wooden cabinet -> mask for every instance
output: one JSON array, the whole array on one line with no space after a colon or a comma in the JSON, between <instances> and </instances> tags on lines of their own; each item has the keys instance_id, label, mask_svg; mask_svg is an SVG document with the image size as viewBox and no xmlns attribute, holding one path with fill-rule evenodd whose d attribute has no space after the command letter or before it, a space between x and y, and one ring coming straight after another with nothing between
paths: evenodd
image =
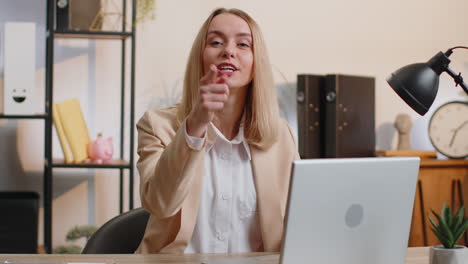
<instances>
[{"instance_id":1,"label":"wooden cabinet","mask_svg":"<svg viewBox=\"0 0 468 264\"><path fill-rule=\"evenodd\" d=\"M435 210L439 214L444 202L458 210L464 201L468 201L468 160L448 160L422 159L421 162L414 206L409 243L410 247L428 246L440 244L437 238L432 232L428 216L432 215L431 210ZM468 239L465 235L458 243L468 245ZM468 210L465 210L465 216L468 216Z\"/></svg>"}]
</instances>

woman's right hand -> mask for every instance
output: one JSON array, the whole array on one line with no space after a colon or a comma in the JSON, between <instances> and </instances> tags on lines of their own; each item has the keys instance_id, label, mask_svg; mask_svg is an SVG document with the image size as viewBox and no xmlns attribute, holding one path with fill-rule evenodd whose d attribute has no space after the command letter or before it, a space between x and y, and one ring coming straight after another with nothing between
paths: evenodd
<instances>
[{"instance_id":1,"label":"woman's right hand","mask_svg":"<svg viewBox=\"0 0 468 264\"><path fill-rule=\"evenodd\" d=\"M229 95L229 88L223 75L220 75L216 65L211 64L209 70L200 80L199 99L193 107L191 112L188 117L186 122L188 135L200 138L204 137L208 125L213 119L215 111L218 111L223 109Z\"/></svg>"}]
</instances>

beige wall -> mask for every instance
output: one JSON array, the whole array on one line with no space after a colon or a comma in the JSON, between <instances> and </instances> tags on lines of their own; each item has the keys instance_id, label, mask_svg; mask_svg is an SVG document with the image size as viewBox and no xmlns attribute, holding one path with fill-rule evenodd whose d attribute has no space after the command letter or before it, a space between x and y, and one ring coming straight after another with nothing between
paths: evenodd
<instances>
[{"instance_id":1,"label":"beige wall","mask_svg":"<svg viewBox=\"0 0 468 264\"><path fill-rule=\"evenodd\" d=\"M297 73L314 73L318 74L337 73L376 76L376 128L387 122L391 122L399 112L408 112L418 123L420 118L405 106L399 98L388 86L385 79L391 72L406 64L426 61L439 51L443 51L456 45L468 45L468 36L464 30L468 24L468 17L464 14L468 8L468 2L463 0L440 1L436 0L422 1L407 1L401 0L385 1L371 0L349 1L344 0L332 1L261 1L238 1L157 1L156 19L138 27L138 50L137 93L143 101L148 101L142 97L152 91L155 97L168 96L168 90L178 87L177 82L183 75L186 58L193 39L199 27L211 10L219 6L236 7L246 10L259 22L266 38L275 72L282 71L288 82L295 83ZM446 75L442 75L440 93L434 105L438 105L451 98L457 98L461 89L453 87L453 81ZM455 71L468 72L468 52L459 49L452 56L453 61L451 66ZM420 148L430 148L429 141L415 143ZM284 82L280 74L276 74L278 84ZM136 110L144 111L143 107Z\"/></svg>"},{"instance_id":2,"label":"beige wall","mask_svg":"<svg viewBox=\"0 0 468 264\"><path fill-rule=\"evenodd\" d=\"M164 104L177 94L173 89L180 89L187 56L193 40L200 26L209 13L216 7L234 7L243 9L252 15L259 23L265 36L274 68L277 83L285 82L279 71L283 73L288 83L295 83L297 74L302 73L313 73L317 74L338 73L374 76L376 80L376 125L377 137L389 137L379 131L379 127L389 127L398 113L409 113L414 121L414 129L412 137L413 147L420 149L432 149L427 136L426 129L429 116L436 106L450 100L467 98L459 87L455 88L452 79L444 73L441 78L440 92L433 107L425 117L420 117L404 104L384 80L391 72L407 64L426 61L438 52L457 45L468 45L468 34L466 30L468 23L468 1L464 0L441 1L437 0L360 0L356 1L340 0L329 1L291 0L287 1L247 0L228 1L224 0L183 1L165 0L157 1L156 19L138 27L137 48L137 117L141 116L144 111L151 106ZM453 61L450 66L455 71L460 71L468 76L468 50L456 50L451 57ZM390 137L391 145L395 147L395 137Z\"/></svg>"},{"instance_id":3,"label":"beige wall","mask_svg":"<svg viewBox=\"0 0 468 264\"><path fill-rule=\"evenodd\" d=\"M156 20L138 25L137 41L136 88L136 121L149 107L166 105L178 96L188 53L197 30L211 10L220 6L241 8L251 14L259 23L264 32L278 83L285 83L279 72L283 73L288 83L295 83L297 73L325 74L330 73L340 73L372 76L376 77L376 121L377 141L388 140L394 146L395 140L392 136L391 124L398 113L409 113L413 118L415 126L412 139L413 146L419 149L431 149L426 132L428 117L419 117L409 109L387 85L385 79L391 72L406 64L425 61L436 53L457 45L468 45L468 35L466 29L468 25L468 0L354 0L291 0L287 1L255 0L196 0L157 0ZM117 139L119 134L114 130L118 123L118 80L115 75L119 73L119 44L111 41L101 41L96 43L96 94L97 98L94 131L90 131L93 136L100 131ZM86 223L86 217L81 217L87 207L85 189L81 184L68 195L55 202L54 208L60 208L60 212L54 212L54 231L53 240L56 245L63 242L65 227ZM110 170L96 171L96 223L100 225L118 213L118 173ZM440 92L435 105L454 99L466 98L458 87L454 88L453 82L445 73L441 78ZM468 76L468 50L457 50L452 56L451 68ZM74 63L78 64L87 57L76 57L77 62L67 61L64 65L68 67ZM65 77L56 76L58 82L64 82ZM138 192L138 174L134 191ZM139 205L139 199L137 194L134 202ZM54 148L55 153L60 154L60 149ZM42 142L39 137L38 148Z\"/></svg>"}]
</instances>

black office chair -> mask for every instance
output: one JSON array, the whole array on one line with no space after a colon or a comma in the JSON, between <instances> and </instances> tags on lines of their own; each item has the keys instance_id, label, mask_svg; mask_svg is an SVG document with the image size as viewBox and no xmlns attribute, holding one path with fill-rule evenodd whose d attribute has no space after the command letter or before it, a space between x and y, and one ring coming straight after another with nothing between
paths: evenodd
<instances>
[{"instance_id":1,"label":"black office chair","mask_svg":"<svg viewBox=\"0 0 468 264\"><path fill-rule=\"evenodd\" d=\"M115 217L107 222L96 231L88 241L81 254L130 254L135 252L139 245L143 237L144 233L149 217L149 213L142 208L137 208Z\"/></svg>"},{"instance_id":2,"label":"black office chair","mask_svg":"<svg viewBox=\"0 0 468 264\"><path fill-rule=\"evenodd\" d=\"M13 253L18 254L37 253L38 227L39 193L33 192L29 192L5 191L0 193L0 210L1 214L0 221L0 253Z\"/></svg>"}]
</instances>

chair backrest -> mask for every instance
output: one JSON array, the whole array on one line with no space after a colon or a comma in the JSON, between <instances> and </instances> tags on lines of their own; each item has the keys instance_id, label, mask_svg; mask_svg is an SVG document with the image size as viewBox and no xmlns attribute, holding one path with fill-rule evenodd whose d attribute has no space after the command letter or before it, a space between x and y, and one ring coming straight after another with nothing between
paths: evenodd
<instances>
[{"instance_id":1,"label":"chair backrest","mask_svg":"<svg viewBox=\"0 0 468 264\"><path fill-rule=\"evenodd\" d=\"M5 191L0 193L0 210L1 214L0 221L0 253L14 253L18 254L37 253L38 227L39 193L34 192L27 192Z\"/></svg>"},{"instance_id":2,"label":"chair backrest","mask_svg":"<svg viewBox=\"0 0 468 264\"><path fill-rule=\"evenodd\" d=\"M142 208L137 208L115 217L107 222L96 231L88 241L81 254L130 254L135 252L139 245L143 237L149 217L149 213Z\"/></svg>"}]
</instances>

